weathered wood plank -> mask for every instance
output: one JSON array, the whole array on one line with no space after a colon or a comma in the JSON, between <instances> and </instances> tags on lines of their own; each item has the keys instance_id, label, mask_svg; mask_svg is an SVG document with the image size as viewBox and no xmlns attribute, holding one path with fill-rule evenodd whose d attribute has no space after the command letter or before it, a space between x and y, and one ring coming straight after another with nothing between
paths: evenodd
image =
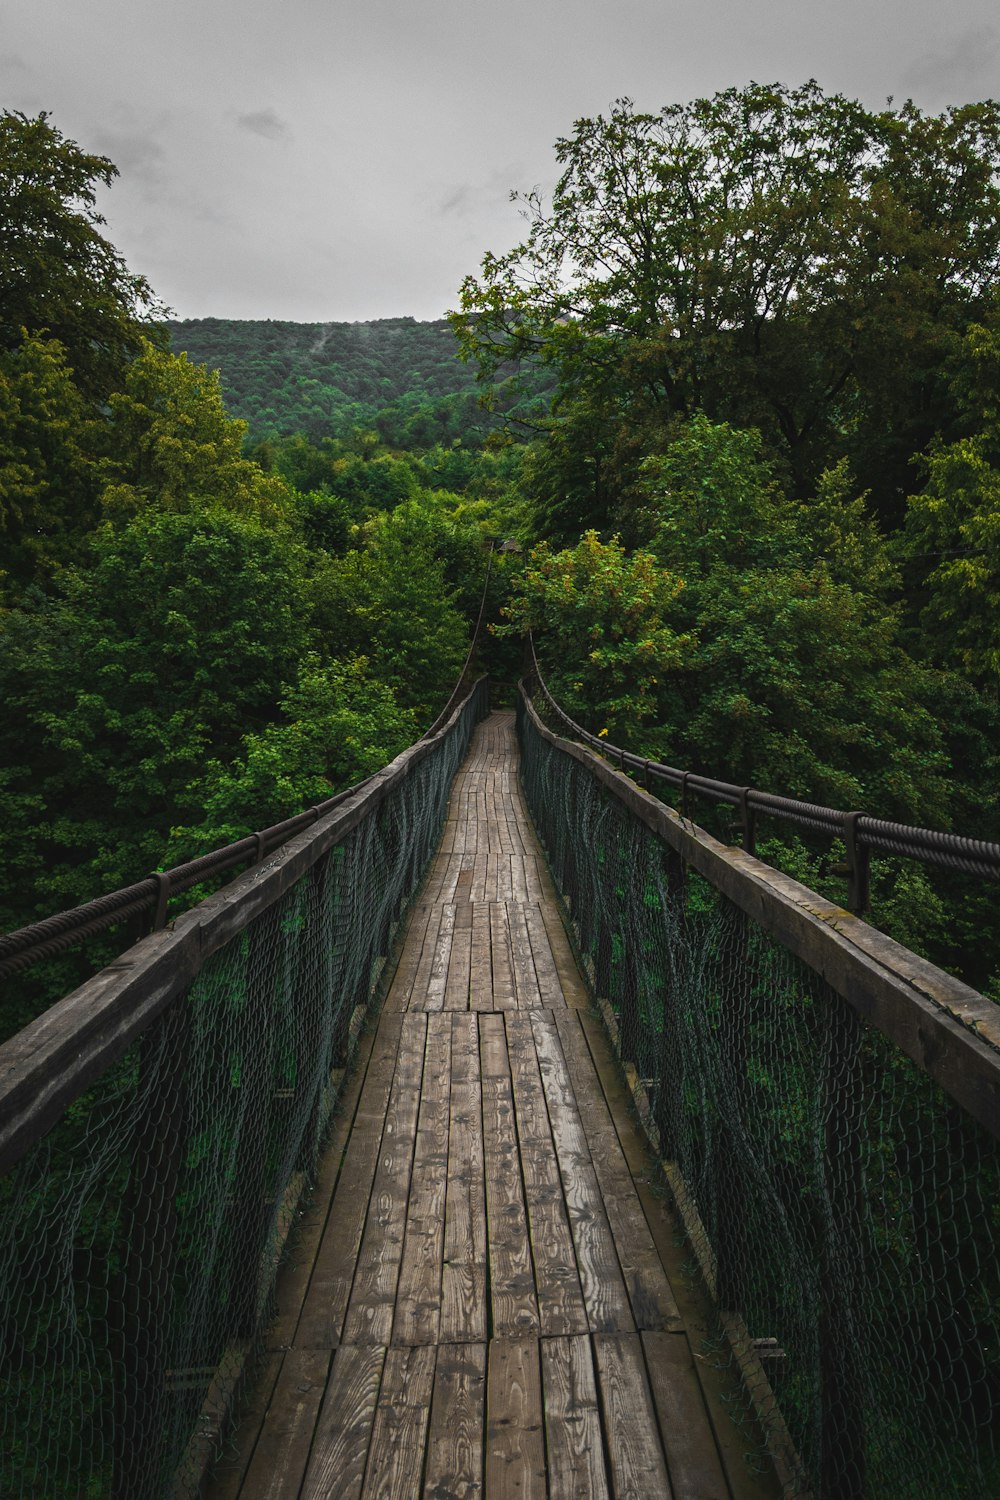
<instances>
[{"instance_id":1,"label":"weathered wood plank","mask_svg":"<svg viewBox=\"0 0 1000 1500\"><path fill-rule=\"evenodd\" d=\"M491 906L486 903L476 903L472 908L472 939L469 990L469 1009L476 1011L492 1011L494 1007L493 988L493 969L491 947Z\"/></svg>"},{"instance_id":2,"label":"weathered wood plank","mask_svg":"<svg viewBox=\"0 0 1000 1500\"><path fill-rule=\"evenodd\" d=\"M413 1500L420 1492L420 1478L426 1444L437 1349L425 1346L416 1348L392 1348L387 1351L381 1389L376 1409L368 1463L361 1492L362 1500ZM340 1500L339 1485L335 1492Z\"/></svg>"},{"instance_id":3,"label":"weathered wood plank","mask_svg":"<svg viewBox=\"0 0 1000 1500\"><path fill-rule=\"evenodd\" d=\"M328 1500L332 1493L340 1500L356 1500L361 1492L386 1354L384 1347L351 1345L340 1348L335 1355L315 1430L312 1449L299 1500ZM279 1500L291 1500L300 1493L295 1489L287 1489ZM245 1491L245 1500L254 1500L254 1490Z\"/></svg>"},{"instance_id":4,"label":"weathered wood plank","mask_svg":"<svg viewBox=\"0 0 1000 1500\"><path fill-rule=\"evenodd\" d=\"M650 1381L666 1454L672 1488L677 1500L728 1500L729 1492L700 1387L687 1337L683 1333L649 1332L641 1334Z\"/></svg>"},{"instance_id":5,"label":"weathered wood plank","mask_svg":"<svg viewBox=\"0 0 1000 1500\"><path fill-rule=\"evenodd\" d=\"M451 1074L451 1020L446 1014L434 1014L429 1017L410 1196L392 1329L392 1343L408 1345L428 1344L437 1342L440 1314L448 1156Z\"/></svg>"},{"instance_id":6,"label":"weathered wood plank","mask_svg":"<svg viewBox=\"0 0 1000 1500\"><path fill-rule=\"evenodd\" d=\"M457 917L465 920L456 921L449 961L446 985L443 1000L443 1009L450 1011L466 1011L469 1007L472 943L472 927L473 907L469 902L457 909Z\"/></svg>"},{"instance_id":7,"label":"weathered wood plank","mask_svg":"<svg viewBox=\"0 0 1000 1500\"><path fill-rule=\"evenodd\" d=\"M519 1012L508 1012L505 1017L520 1152L540 1320L543 1334L554 1335L586 1332L589 1327L544 1096L529 1018Z\"/></svg>"},{"instance_id":8,"label":"weathered wood plank","mask_svg":"<svg viewBox=\"0 0 1000 1500\"><path fill-rule=\"evenodd\" d=\"M410 1011L402 1019L399 1054L383 1132L378 1164L344 1325L343 1342L387 1344L390 1340L407 1210L426 1037L427 1017Z\"/></svg>"},{"instance_id":9,"label":"weathered wood plank","mask_svg":"<svg viewBox=\"0 0 1000 1500\"><path fill-rule=\"evenodd\" d=\"M489 907L493 1000L495 1010L516 1009L516 1001L510 933L506 905L492 902Z\"/></svg>"},{"instance_id":10,"label":"weathered wood plank","mask_svg":"<svg viewBox=\"0 0 1000 1500\"><path fill-rule=\"evenodd\" d=\"M479 1026L482 1066L483 1116L492 1326L494 1337L507 1338L539 1333L540 1325L515 1122L513 1095L503 1025L486 1025L495 1018L484 1017Z\"/></svg>"},{"instance_id":11,"label":"weathered wood plank","mask_svg":"<svg viewBox=\"0 0 1000 1500\"><path fill-rule=\"evenodd\" d=\"M578 1098L586 1096L586 1105L581 1111L581 1122L628 1293L636 1326L641 1329L676 1329L680 1327L678 1307L652 1236L581 1027L579 1013L568 1009L553 1016Z\"/></svg>"},{"instance_id":12,"label":"weathered wood plank","mask_svg":"<svg viewBox=\"0 0 1000 1500\"><path fill-rule=\"evenodd\" d=\"M487 1354L485 1343L441 1345L437 1354L423 1495L424 1500L474 1500L483 1493L485 1383Z\"/></svg>"},{"instance_id":13,"label":"weathered wood plank","mask_svg":"<svg viewBox=\"0 0 1000 1500\"><path fill-rule=\"evenodd\" d=\"M485 1489L489 1500L546 1500L547 1489L544 1450L542 1401L538 1340L495 1340L489 1345L488 1360L487 1430L485 1472Z\"/></svg>"},{"instance_id":14,"label":"weathered wood plank","mask_svg":"<svg viewBox=\"0 0 1000 1500\"><path fill-rule=\"evenodd\" d=\"M266 1415L274 1389L283 1366L286 1351L271 1350L264 1355L256 1371L252 1389L249 1394L249 1403L235 1432L227 1444L224 1454L214 1469L210 1500L236 1500L244 1493L243 1486Z\"/></svg>"},{"instance_id":15,"label":"weathered wood plank","mask_svg":"<svg viewBox=\"0 0 1000 1500\"><path fill-rule=\"evenodd\" d=\"M523 907L525 920L541 1003L545 1007L563 1007L567 1003L550 945L548 932L539 907L533 903Z\"/></svg>"},{"instance_id":16,"label":"weathered wood plank","mask_svg":"<svg viewBox=\"0 0 1000 1500\"><path fill-rule=\"evenodd\" d=\"M373 1053L341 1171L293 1341L300 1348L334 1348L339 1341L354 1275L354 1267L364 1231L372 1186L375 1176L402 1029L402 1015L385 1015L380 1022Z\"/></svg>"},{"instance_id":17,"label":"weathered wood plank","mask_svg":"<svg viewBox=\"0 0 1000 1500\"><path fill-rule=\"evenodd\" d=\"M549 1012L533 1011L530 1018L572 1234L583 1295L592 1332L630 1332L635 1326L615 1247L554 1020Z\"/></svg>"},{"instance_id":18,"label":"weathered wood plank","mask_svg":"<svg viewBox=\"0 0 1000 1500\"><path fill-rule=\"evenodd\" d=\"M376 1036L376 1029L370 1029L361 1035L351 1069L335 1105L334 1126L321 1158L314 1188L298 1218L293 1249L278 1276L275 1289L275 1315L268 1332L268 1347L279 1351L293 1344L307 1290L316 1265L338 1178L343 1167L346 1147L351 1135L362 1090L367 1078Z\"/></svg>"},{"instance_id":19,"label":"weathered wood plank","mask_svg":"<svg viewBox=\"0 0 1000 1500\"><path fill-rule=\"evenodd\" d=\"M441 906L441 916L428 976L422 993L414 991L413 1007L431 1011L443 1009L455 929L456 907L450 902Z\"/></svg>"},{"instance_id":20,"label":"weathered wood plank","mask_svg":"<svg viewBox=\"0 0 1000 1500\"><path fill-rule=\"evenodd\" d=\"M638 1334L597 1334L593 1340L614 1500L650 1500L653 1496L671 1500L672 1493Z\"/></svg>"},{"instance_id":21,"label":"weathered wood plank","mask_svg":"<svg viewBox=\"0 0 1000 1500\"><path fill-rule=\"evenodd\" d=\"M260 1500L278 1500L300 1487L308 1465L316 1423L326 1385L331 1358L329 1350L291 1350L285 1354L244 1483L244 1491L260 1496Z\"/></svg>"},{"instance_id":22,"label":"weathered wood plank","mask_svg":"<svg viewBox=\"0 0 1000 1500\"><path fill-rule=\"evenodd\" d=\"M468 1012L453 1016L451 1102L444 1258L440 1335L442 1342L483 1341L486 1337L485 1275L487 1258L482 1113L477 1015Z\"/></svg>"},{"instance_id":23,"label":"weathered wood plank","mask_svg":"<svg viewBox=\"0 0 1000 1500\"><path fill-rule=\"evenodd\" d=\"M422 904L411 912L405 941L395 973L384 1003L385 1011L405 1011L408 1007L425 946L429 933L432 941L440 919L440 913L436 907Z\"/></svg>"},{"instance_id":24,"label":"weathered wood plank","mask_svg":"<svg viewBox=\"0 0 1000 1500\"><path fill-rule=\"evenodd\" d=\"M605 1500L608 1495L600 1420L590 1340L583 1336L543 1340L541 1347L550 1500Z\"/></svg>"}]
</instances>

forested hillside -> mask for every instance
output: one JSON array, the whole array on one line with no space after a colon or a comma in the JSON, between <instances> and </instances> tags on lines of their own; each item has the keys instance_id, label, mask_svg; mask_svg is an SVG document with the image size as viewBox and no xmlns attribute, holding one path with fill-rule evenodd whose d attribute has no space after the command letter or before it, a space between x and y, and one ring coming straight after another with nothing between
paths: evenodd
<instances>
[{"instance_id":1,"label":"forested hillside","mask_svg":"<svg viewBox=\"0 0 1000 1500\"><path fill-rule=\"evenodd\" d=\"M296 323L275 321L236 321L210 318L168 323L172 350L220 372L222 395L231 414L247 422L251 441L301 433L313 440L346 436L358 429L371 429L389 446L416 450L457 441L476 447L498 428L500 415L532 421L544 412L550 380L538 369L513 392L502 368L491 383L490 411L484 408L474 369L460 360L453 330L445 319L422 323L406 317L363 323Z\"/></svg>"}]
</instances>

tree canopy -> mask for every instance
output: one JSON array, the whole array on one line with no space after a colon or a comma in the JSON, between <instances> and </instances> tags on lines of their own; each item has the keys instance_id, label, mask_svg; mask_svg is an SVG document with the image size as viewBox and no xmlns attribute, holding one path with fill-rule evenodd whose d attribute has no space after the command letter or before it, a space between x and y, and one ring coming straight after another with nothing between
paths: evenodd
<instances>
[{"instance_id":1,"label":"tree canopy","mask_svg":"<svg viewBox=\"0 0 1000 1500\"><path fill-rule=\"evenodd\" d=\"M927 117L910 103L874 113L811 82L797 89L753 84L650 114L620 99L608 115L581 120L555 147L562 173L549 203L536 191L520 197L529 233L511 252L485 256L480 275L466 278L455 322L465 349L485 374L528 354L556 367L561 411L585 408L607 485L609 468L619 504L630 493L637 434L664 430L671 416L705 410L711 417L758 428L802 495L808 493L838 443L872 488L879 508L898 519L908 484L907 463L940 424L947 388L937 377L940 362L990 295L1000 269L1000 105L990 101Z\"/></svg>"}]
</instances>

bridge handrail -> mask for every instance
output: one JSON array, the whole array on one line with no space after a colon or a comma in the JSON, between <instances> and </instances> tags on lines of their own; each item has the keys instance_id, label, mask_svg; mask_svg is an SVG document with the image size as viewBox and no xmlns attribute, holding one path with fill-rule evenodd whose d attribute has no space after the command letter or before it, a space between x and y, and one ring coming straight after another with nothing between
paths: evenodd
<instances>
[{"instance_id":1,"label":"bridge handrail","mask_svg":"<svg viewBox=\"0 0 1000 1500\"><path fill-rule=\"evenodd\" d=\"M0 979L10 977L126 920L152 911L151 930L158 931L166 924L169 900L186 893L203 881L249 862L254 865L280 846L327 815L372 782L369 776L323 801L269 827L167 870L154 872L142 880L0 936ZM493 558L491 550L476 625L465 661L446 705L417 744L434 736L452 715L456 703L468 692L474 660L480 644Z\"/></svg>"},{"instance_id":2,"label":"bridge handrail","mask_svg":"<svg viewBox=\"0 0 1000 1500\"><path fill-rule=\"evenodd\" d=\"M533 636L528 634L534 675L549 708L574 737L616 761L621 769L640 773L647 788L651 778L681 790L682 812L687 815L687 796L693 793L740 809L745 849L755 852L757 813L843 839L846 846L849 886L848 908L857 915L869 907L869 860L872 853L896 855L991 880L1000 880L1000 844L922 827L881 819L860 810L846 811L723 781L641 757L587 731L568 714L554 698L540 669Z\"/></svg>"},{"instance_id":3,"label":"bridge handrail","mask_svg":"<svg viewBox=\"0 0 1000 1500\"><path fill-rule=\"evenodd\" d=\"M996 1138L1000 1138L1000 1006L821 895L746 852L724 844L643 789L587 747L557 736L542 722L522 682L521 699L534 729L548 742L576 760L639 820L718 890L816 972L863 1018L873 1024Z\"/></svg>"},{"instance_id":4,"label":"bridge handrail","mask_svg":"<svg viewBox=\"0 0 1000 1500\"><path fill-rule=\"evenodd\" d=\"M270 856L164 927L143 938L112 964L48 1009L0 1047L0 1176L7 1172L85 1090L126 1052L134 1041L192 981L205 962L296 883L331 848L345 839L452 731L475 696L485 694L487 678L481 676L441 727L429 732L359 786L341 794L301 832L283 842Z\"/></svg>"}]
</instances>

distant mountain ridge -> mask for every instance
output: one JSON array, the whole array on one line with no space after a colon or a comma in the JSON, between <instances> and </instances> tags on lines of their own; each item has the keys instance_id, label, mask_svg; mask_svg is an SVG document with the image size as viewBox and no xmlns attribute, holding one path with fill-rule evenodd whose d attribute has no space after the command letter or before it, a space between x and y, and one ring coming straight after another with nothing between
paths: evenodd
<instances>
[{"instance_id":1,"label":"distant mountain ridge","mask_svg":"<svg viewBox=\"0 0 1000 1500\"><path fill-rule=\"evenodd\" d=\"M390 445L414 449L457 440L478 445L497 424L481 406L474 368L459 359L456 338L446 318L425 323L406 317L358 323L303 323L267 320L191 319L168 323L172 349L220 371L222 391L230 413L246 421L255 441L302 432L315 442L325 437L341 437L358 429L373 429Z\"/></svg>"}]
</instances>

